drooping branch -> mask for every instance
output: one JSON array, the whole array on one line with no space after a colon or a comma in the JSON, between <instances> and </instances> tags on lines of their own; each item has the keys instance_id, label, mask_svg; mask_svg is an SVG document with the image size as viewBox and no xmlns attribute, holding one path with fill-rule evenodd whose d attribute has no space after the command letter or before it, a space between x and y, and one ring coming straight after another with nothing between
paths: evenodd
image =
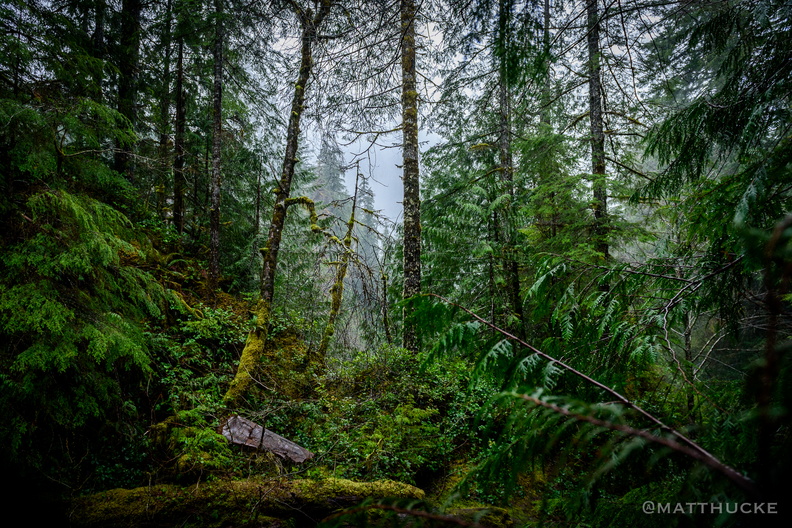
<instances>
[{"instance_id":1,"label":"drooping branch","mask_svg":"<svg viewBox=\"0 0 792 528\"><path fill-rule=\"evenodd\" d=\"M678 442L672 439L659 436L648 431L599 419L592 416L573 412L567 409L526 394L512 393L513 397L525 400L573 419L586 422L596 426L644 439L653 443L659 444L686 455L699 461L711 468L724 474L749 494L756 494L756 489L751 481L728 466L726 466L711 456L706 456L700 451ZM724 468L728 469L732 473L724 472ZM740 476L740 479L732 478L736 475Z\"/></svg>"},{"instance_id":2,"label":"drooping branch","mask_svg":"<svg viewBox=\"0 0 792 528\"><path fill-rule=\"evenodd\" d=\"M478 321L533 352L539 356L604 391L613 397L624 406L633 409L660 429L679 440L680 444L696 453L695 458L721 473L736 484L742 489L755 496L758 492L752 480L721 461L701 446L680 432L664 423L659 419L636 404L612 388L581 372L569 365L549 355L481 317L472 311L449 300L439 295L429 293L423 295L437 298L447 304L457 307Z\"/></svg>"}]
</instances>

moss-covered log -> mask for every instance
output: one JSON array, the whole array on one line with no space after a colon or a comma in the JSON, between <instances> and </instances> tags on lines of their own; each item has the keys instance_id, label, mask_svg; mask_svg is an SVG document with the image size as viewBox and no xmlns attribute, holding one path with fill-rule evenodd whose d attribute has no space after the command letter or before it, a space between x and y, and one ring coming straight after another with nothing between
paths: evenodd
<instances>
[{"instance_id":1,"label":"moss-covered log","mask_svg":"<svg viewBox=\"0 0 792 528\"><path fill-rule=\"evenodd\" d=\"M285 526L292 519L299 525L309 523L314 524L333 512L353 506L367 498L424 498L424 492L412 486L394 481L356 482L340 479L314 480L251 480L219 481L188 486L159 485L128 490L117 489L75 499L71 505L71 527L165 527L176 526L205 528L228 526L242 527Z\"/></svg>"}]
</instances>

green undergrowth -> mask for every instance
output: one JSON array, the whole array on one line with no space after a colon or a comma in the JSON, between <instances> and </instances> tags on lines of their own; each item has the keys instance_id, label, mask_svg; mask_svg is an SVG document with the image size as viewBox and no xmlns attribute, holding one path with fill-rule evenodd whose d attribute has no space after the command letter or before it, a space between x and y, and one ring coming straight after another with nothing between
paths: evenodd
<instances>
[{"instance_id":1,"label":"green undergrowth","mask_svg":"<svg viewBox=\"0 0 792 528\"><path fill-rule=\"evenodd\" d=\"M312 375L310 371L291 371L292 391L301 380L307 388L297 397L286 398L285 391L261 392L258 409L250 412L248 417L309 449L317 455L299 472L317 478L332 477L371 480L389 478L424 487L444 473L453 458L478 446L482 441L472 428L476 412L484 402L481 393L467 393L464 364L456 363L423 367L422 360L399 348L387 347L369 353L360 352L353 358L319 376ZM289 350L301 357L302 350L293 346L294 335L287 333L274 340L287 346L270 352L269 356L288 355ZM262 385L275 386L276 378L284 374L283 370L266 372L262 376Z\"/></svg>"},{"instance_id":2,"label":"green undergrowth","mask_svg":"<svg viewBox=\"0 0 792 528\"><path fill-rule=\"evenodd\" d=\"M223 396L236 371L249 330L254 297L208 290L201 256L179 248L179 240L168 230L136 225L116 209L82 195L50 190L32 193L19 209L19 236L8 244L0 272L0 331L3 341L0 387L0 434L14 467L58 484L60 495L83 495L114 488L134 489L147 484L213 486L249 479L311 479L325 487L339 479L367 482L390 480L428 491L420 511L479 522L498 527L538 518L562 522L569 491L580 486L574 461L549 477L525 463L513 486L514 475L482 472L483 462L520 455L503 447L519 438L507 436L514 406L491 404L501 388L494 377L480 373L466 356L437 358L388 345L358 351L336 349L320 367L309 362L320 322L292 310L274 311L262 362L256 366L255 385L237 410L224 407ZM233 411L309 449L316 456L302 465L291 465L274 455L229 445L217 428ZM601 504L594 512L608 517L609 507L638 499L640 492L605 486L599 496L575 502ZM546 457L558 466L566 465L549 453ZM647 481L635 479L637 490Z\"/></svg>"}]
</instances>

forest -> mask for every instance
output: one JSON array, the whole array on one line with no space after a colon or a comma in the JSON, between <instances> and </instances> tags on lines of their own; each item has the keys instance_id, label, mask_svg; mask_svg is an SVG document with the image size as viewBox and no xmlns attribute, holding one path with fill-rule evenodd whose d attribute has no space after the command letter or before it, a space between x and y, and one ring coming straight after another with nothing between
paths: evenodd
<instances>
[{"instance_id":1,"label":"forest","mask_svg":"<svg viewBox=\"0 0 792 528\"><path fill-rule=\"evenodd\" d=\"M0 452L2 523L84 527L546 527L791 526L792 509L782 483L792 472L792 6L787 0L0 0Z\"/></svg>"}]
</instances>

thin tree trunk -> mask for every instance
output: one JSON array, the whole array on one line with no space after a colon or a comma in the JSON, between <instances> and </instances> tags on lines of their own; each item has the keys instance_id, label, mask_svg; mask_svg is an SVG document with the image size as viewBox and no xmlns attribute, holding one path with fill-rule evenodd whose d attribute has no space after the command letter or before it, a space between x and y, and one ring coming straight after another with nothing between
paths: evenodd
<instances>
[{"instance_id":1,"label":"thin tree trunk","mask_svg":"<svg viewBox=\"0 0 792 528\"><path fill-rule=\"evenodd\" d=\"M409 298L421 294L421 236L418 147L418 99L416 77L416 33L415 29L416 7L414 0L401 0L400 8L401 30L402 98L403 166L404 197L403 201L404 217L404 275L403 298ZM404 311L403 346L415 354L419 348L415 324L408 309Z\"/></svg>"},{"instance_id":2,"label":"thin tree trunk","mask_svg":"<svg viewBox=\"0 0 792 528\"><path fill-rule=\"evenodd\" d=\"M184 83L184 36L178 35L178 44L175 91L176 95L176 110L174 137L175 152L173 178L173 224L180 235L184 232L185 224L185 211L184 198L186 181L184 172L185 160L185 140L186 118Z\"/></svg>"},{"instance_id":3,"label":"thin tree trunk","mask_svg":"<svg viewBox=\"0 0 792 528\"><path fill-rule=\"evenodd\" d=\"M382 270L380 266L380 268L382 287L382 319L385 336L387 344L392 344L393 340L390 329L390 324L388 314L389 311L387 286L388 279L387 275Z\"/></svg>"},{"instance_id":4,"label":"thin tree trunk","mask_svg":"<svg viewBox=\"0 0 792 528\"><path fill-rule=\"evenodd\" d=\"M312 47L317 35L317 30L330 11L331 0L321 0L318 11L315 15L311 9L303 10L293 4L302 27L301 44L301 64L293 96L287 133L285 154L281 176L276 192L276 198L266 245L261 251L263 259L260 294L260 298L255 309L256 324L249 334L242 354L236 375L224 397L225 404L230 407L238 406L247 392L253 380L253 376L264 350L274 293L275 279L280 246L296 163L300 128L300 121L304 108L306 86L310 78L313 66Z\"/></svg>"},{"instance_id":5,"label":"thin tree trunk","mask_svg":"<svg viewBox=\"0 0 792 528\"><path fill-rule=\"evenodd\" d=\"M542 134L550 134L554 131L550 121L552 80L551 73L551 66L552 62L551 55L550 14L550 0L544 0L543 7L543 53L546 69L544 83L541 96L540 125L540 130ZM551 213L549 217L546 221L550 224L550 237L553 238L557 236L557 231L560 218L557 201L557 193L551 192L549 196ZM543 171L540 177L552 186L549 175L550 169L548 168Z\"/></svg>"},{"instance_id":6,"label":"thin tree trunk","mask_svg":"<svg viewBox=\"0 0 792 528\"><path fill-rule=\"evenodd\" d=\"M344 238L342 241L343 253L341 257L336 271L335 280L330 290L331 302L331 307L327 324L323 333L323 335L314 360L321 368L324 363L325 357L331 340L335 332L335 327L337 319L339 315L343 298L344 284L350 258L352 253L353 231L356 223L355 218L358 194L358 188L360 172L358 171L356 177L355 189L353 194L351 215L347 223L347 230Z\"/></svg>"},{"instance_id":7,"label":"thin tree trunk","mask_svg":"<svg viewBox=\"0 0 792 528\"><path fill-rule=\"evenodd\" d=\"M105 18L106 4L105 0L98 0L94 1L95 21L94 33L91 38L94 57L100 61L104 60L106 55L105 46ZM92 69L94 94L93 97L97 102L101 103L103 99L102 86L104 80L103 67L100 65Z\"/></svg>"},{"instance_id":8,"label":"thin tree trunk","mask_svg":"<svg viewBox=\"0 0 792 528\"><path fill-rule=\"evenodd\" d=\"M160 104L160 125L159 152L161 169L158 173L157 182L157 210L163 220L165 219L165 214L167 191L167 169L170 165L168 151L171 97L171 56L172 0L168 0L166 6L166 16L162 39L164 49L163 80Z\"/></svg>"},{"instance_id":9,"label":"thin tree trunk","mask_svg":"<svg viewBox=\"0 0 792 528\"><path fill-rule=\"evenodd\" d=\"M256 176L256 186L255 209L253 227L253 238L251 246L252 254L252 262L255 262L258 251L259 238L261 214L261 179L263 168L260 167L260 169Z\"/></svg>"},{"instance_id":10,"label":"thin tree trunk","mask_svg":"<svg viewBox=\"0 0 792 528\"><path fill-rule=\"evenodd\" d=\"M551 99L550 94L551 89L550 60L551 43L550 36L550 0L544 0L543 7L543 26L542 49L546 68L544 85L542 86L541 101L541 105L539 117L540 124L545 128L550 128L550 104Z\"/></svg>"},{"instance_id":11,"label":"thin tree trunk","mask_svg":"<svg viewBox=\"0 0 792 528\"><path fill-rule=\"evenodd\" d=\"M487 259L488 263L488 281L490 301L489 312L490 319L494 324L498 324L497 319L496 301L497 297L497 291L495 277L495 257L494 252L490 252ZM499 223L497 218L497 214L493 212L490 218L488 216L487 235L493 244L497 245L498 233L498 227ZM495 336L495 331L492 329L492 335Z\"/></svg>"},{"instance_id":12,"label":"thin tree trunk","mask_svg":"<svg viewBox=\"0 0 792 528\"><path fill-rule=\"evenodd\" d=\"M222 123L223 51L224 36L223 31L223 7L222 0L215 0L215 16L214 71L213 102L213 127L211 193L210 208L210 248L209 269L210 289L215 290L219 279L220 224L221 156Z\"/></svg>"},{"instance_id":13,"label":"thin tree trunk","mask_svg":"<svg viewBox=\"0 0 792 528\"><path fill-rule=\"evenodd\" d=\"M594 248L606 261L609 257L609 246L606 238L607 232L607 188L605 172L604 130L603 123L602 94L599 37L600 23L598 9L598 0L587 0L587 26L589 94L589 105L593 179L592 184L594 221Z\"/></svg>"},{"instance_id":14,"label":"thin tree trunk","mask_svg":"<svg viewBox=\"0 0 792 528\"><path fill-rule=\"evenodd\" d=\"M130 126L134 129L136 122L136 109L137 75L139 64L140 30L140 19L142 7L141 0L124 0L122 4L121 21L120 51L118 63L119 73L118 100L118 110L129 122ZM114 167L117 172L125 175L127 179L133 180L130 147L126 145L117 144L114 160Z\"/></svg>"},{"instance_id":15,"label":"thin tree trunk","mask_svg":"<svg viewBox=\"0 0 792 528\"><path fill-rule=\"evenodd\" d=\"M685 362L684 367L686 371L685 373L692 385L694 381L693 352L692 345L692 335L695 318L691 310L686 310L684 314L684 329L683 333ZM688 419L693 425L695 422L693 414L695 408L695 387L691 386L687 388L687 405ZM691 430L691 435L695 432Z\"/></svg>"}]
</instances>

